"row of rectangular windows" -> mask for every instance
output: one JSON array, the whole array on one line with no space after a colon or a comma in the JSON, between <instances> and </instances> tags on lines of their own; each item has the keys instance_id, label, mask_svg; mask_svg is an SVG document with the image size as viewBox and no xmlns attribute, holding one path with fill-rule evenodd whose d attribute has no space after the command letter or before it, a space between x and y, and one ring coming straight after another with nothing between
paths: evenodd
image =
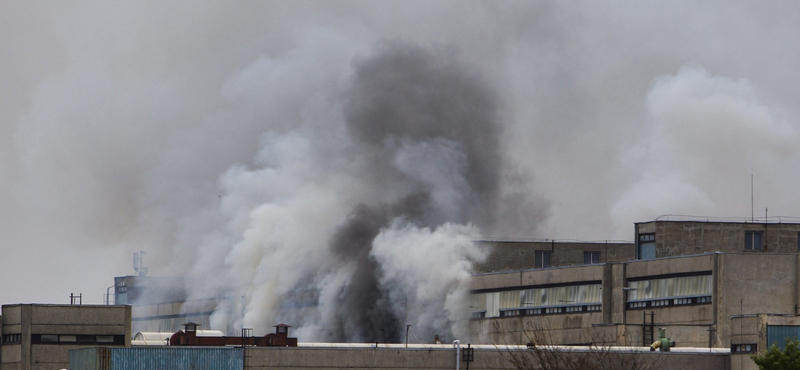
<instances>
[{"instance_id":1,"label":"row of rectangular windows","mask_svg":"<svg viewBox=\"0 0 800 370\"><path fill-rule=\"evenodd\" d=\"M636 309L653 308L688 305L704 304L708 304L712 303L712 296L704 296L700 297L687 297L681 298L663 299L643 301L627 302L627 309Z\"/></svg>"},{"instance_id":2,"label":"row of rectangular windows","mask_svg":"<svg viewBox=\"0 0 800 370\"><path fill-rule=\"evenodd\" d=\"M500 317L530 316L569 313L594 312L599 312L601 309L601 304L595 305L570 306L554 307L548 307L529 309L522 309L500 310ZM631 302L627 302L627 309L640 309L703 304L708 304L712 303L712 296L703 296L701 297L689 297L643 301ZM486 318L486 311L481 311L472 313L472 319L481 319Z\"/></svg>"},{"instance_id":3,"label":"row of rectangular windows","mask_svg":"<svg viewBox=\"0 0 800 370\"><path fill-rule=\"evenodd\" d=\"M22 343L21 342L21 334L5 334L7 335L3 335L2 339L4 344Z\"/></svg>"},{"instance_id":4,"label":"row of rectangular windows","mask_svg":"<svg viewBox=\"0 0 800 370\"><path fill-rule=\"evenodd\" d=\"M597 312L601 311L601 304L595 305L568 306L554 307L547 307L527 309L520 309L504 310L500 311L500 317L532 316L541 315L562 314L569 313L592 312ZM485 312L478 312L473 314L473 318L485 318Z\"/></svg>"},{"instance_id":5,"label":"row of rectangular windows","mask_svg":"<svg viewBox=\"0 0 800 370\"><path fill-rule=\"evenodd\" d=\"M73 344L119 344L124 345L124 335L67 335L45 334L33 334L31 337L31 343L36 344L52 344L56 343ZM22 334L7 334L2 336L3 344L17 344L22 342Z\"/></svg>"},{"instance_id":6,"label":"row of rectangular windows","mask_svg":"<svg viewBox=\"0 0 800 370\"><path fill-rule=\"evenodd\" d=\"M32 334L31 339L31 344L80 344L85 345L94 344L125 345L125 335L84 335Z\"/></svg>"}]
</instances>

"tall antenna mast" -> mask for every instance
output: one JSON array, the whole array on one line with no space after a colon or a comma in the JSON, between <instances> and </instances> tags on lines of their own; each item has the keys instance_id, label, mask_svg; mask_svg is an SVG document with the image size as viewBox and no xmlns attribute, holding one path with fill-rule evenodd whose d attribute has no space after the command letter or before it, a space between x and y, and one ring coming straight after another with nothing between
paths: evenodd
<instances>
[{"instance_id":1,"label":"tall antenna mast","mask_svg":"<svg viewBox=\"0 0 800 370\"><path fill-rule=\"evenodd\" d=\"M137 276L138 276L142 277L147 275L148 271L147 267L143 267L143 257L145 253L145 251L139 251L141 252L134 253L133 256L134 262L133 260L134 268L135 272L136 270Z\"/></svg>"},{"instance_id":2,"label":"tall antenna mast","mask_svg":"<svg viewBox=\"0 0 800 370\"><path fill-rule=\"evenodd\" d=\"M751 222L754 222L754 195L753 178L754 178L753 174L753 170L751 167Z\"/></svg>"}]
</instances>

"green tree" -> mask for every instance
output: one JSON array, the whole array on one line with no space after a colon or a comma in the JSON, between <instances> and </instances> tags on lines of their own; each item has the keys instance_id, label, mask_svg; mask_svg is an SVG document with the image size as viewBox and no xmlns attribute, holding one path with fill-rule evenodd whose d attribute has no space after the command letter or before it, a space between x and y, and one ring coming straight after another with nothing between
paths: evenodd
<instances>
[{"instance_id":1,"label":"green tree","mask_svg":"<svg viewBox=\"0 0 800 370\"><path fill-rule=\"evenodd\" d=\"M782 352L775 343L765 352L757 354L753 354L749 357L758 365L759 370L781 370L800 369L800 341L796 338L787 340L785 348Z\"/></svg>"}]
</instances>

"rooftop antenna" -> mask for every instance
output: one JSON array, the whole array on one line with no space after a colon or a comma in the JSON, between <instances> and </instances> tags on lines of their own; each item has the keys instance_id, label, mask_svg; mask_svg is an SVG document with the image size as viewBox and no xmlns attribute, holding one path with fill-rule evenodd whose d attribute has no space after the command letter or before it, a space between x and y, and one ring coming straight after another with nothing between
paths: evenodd
<instances>
[{"instance_id":1,"label":"rooftop antenna","mask_svg":"<svg viewBox=\"0 0 800 370\"><path fill-rule=\"evenodd\" d=\"M753 178L754 178L753 174L753 170L751 167L751 222L754 222L754 191L753 182L754 184Z\"/></svg>"},{"instance_id":2,"label":"rooftop antenna","mask_svg":"<svg viewBox=\"0 0 800 370\"><path fill-rule=\"evenodd\" d=\"M134 253L133 256L134 262L134 270L136 271L137 275L138 276L143 277L147 275L148 271L147 267L143 267L143 257L145 253L145 251L139 251L141 252Z\"/></svg>"}]
</instances>

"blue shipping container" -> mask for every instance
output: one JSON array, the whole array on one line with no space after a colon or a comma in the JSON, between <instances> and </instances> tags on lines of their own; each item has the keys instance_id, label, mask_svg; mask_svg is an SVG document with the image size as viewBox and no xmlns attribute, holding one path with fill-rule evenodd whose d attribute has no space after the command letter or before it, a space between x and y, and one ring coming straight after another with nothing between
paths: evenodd
<instances>
[{"instance_id":1,"label":"blue shipping container","mask_svg":"<svg viewBox=\"0 0 800 370\"><path fill-rule=\"evenodd\" d=\"M243 352L241 348L209 347L145 347L133 348L111 347L98 347L70 350L69 357L69 370L157 370L161 369L180 370L232 370L243 369Z\"/></svg>"}]
</instances>

